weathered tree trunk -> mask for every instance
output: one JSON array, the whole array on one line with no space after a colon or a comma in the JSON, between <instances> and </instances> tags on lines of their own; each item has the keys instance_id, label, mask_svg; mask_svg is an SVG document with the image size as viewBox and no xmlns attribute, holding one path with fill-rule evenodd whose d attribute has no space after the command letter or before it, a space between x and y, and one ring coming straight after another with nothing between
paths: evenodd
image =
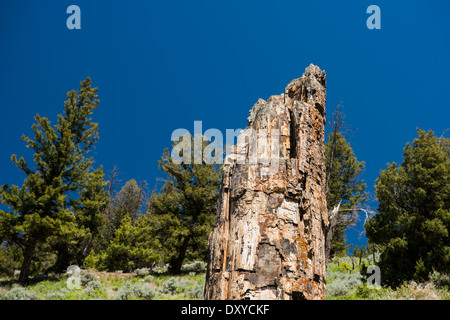
<instances>
[{"instance_id":1,"label":"weathered tree trunk","mask_svg":"<svg viewBox=\"0 0 450 320\"><path fill-rule=\"evenodd\" d=\"M223 170L223 176L215 227L209 238L209 255L205 291L205 299L325 299L325 228L329 225L325 193L326 181L324 138L326 88L326 74L316 66L310 65L301 78L294 80L286 87L285 95L271 96L267 102L260 99L251 110L248 118L249 126L238 136L237 155L227 157Z\"/></svg>"},{"instance_id":2,"label":"weathered tree trunk","mask_svg":"<svg viewBox=\"0 0 450 320\"><path fill-rule=\"evenodd\" d=\"M324 229L326 230L325 235L325 253L326 263L330 260L333 255L332 244L332 242L334 231L338 223L340 206L341 202L339 202L338 206L335 207L332 211L328 218L329 223L327 227Z\"/></svg>"},{"instance_id":3,"label":"weathered tree trunk","mask_svg":"<svg viewBox=\"0 0 450 320\"><path fill-rule=\"evenodd\" d=\"M36 246L36 242L33 241L28 243L25 247L24 258L21 268L19 279L19 283L22 285L28 285L31 266L32 258L33 258Z\"/></svg>"}]
</instances>

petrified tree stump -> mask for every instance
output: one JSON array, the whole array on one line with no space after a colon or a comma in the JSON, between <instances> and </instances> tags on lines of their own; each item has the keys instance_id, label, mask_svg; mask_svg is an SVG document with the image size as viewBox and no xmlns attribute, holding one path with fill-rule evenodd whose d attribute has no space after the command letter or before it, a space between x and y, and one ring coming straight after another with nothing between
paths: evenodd
<instances>
[{"instance_id":1,"label":"petrified tree stump","mask_svg":"<svg viewBox=\"0 0 450 320\"><path fill-rule=\"evenodd\" d=\"M326 178L325 169L324 134L326 90L326 74L316 66L310 64L301 78L293 80L285 89L285 94L270 97L267 102L260 99L249 112L248 126L239 136L235 155L228 156L225 163L215 226L209 238L209 259L206 278L205 299L325 299L325 239L324 234L328 221L325 191ZM260 158L261 153L268 156Z\"/></svg>"}]
</instances>

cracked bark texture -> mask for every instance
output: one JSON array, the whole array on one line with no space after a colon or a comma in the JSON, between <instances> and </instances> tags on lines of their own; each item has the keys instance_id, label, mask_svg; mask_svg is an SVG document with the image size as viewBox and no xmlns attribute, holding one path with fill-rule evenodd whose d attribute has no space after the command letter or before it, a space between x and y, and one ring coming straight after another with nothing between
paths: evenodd
<instances>
[{"instance_id":1,"label":"cracked bark texture","mask_svg":"<svg viewBox=\"0 0 450 320\"><path fill-rule=\"evenodd\" d=\"M328 224L325 188L326 182L324 144L325 107L326 95L326 74L318 67L311 64L301 78L291 81L283 94L270 97L267 101L260 99L249 112L248 127L242 131L240 137L250 131L257 132L257 147L248 140L236 148L236 154L227 157L223 169L223 177L214 229L209 238L209 257L205 288L205 299L278 299L282 300L299 299L325 299L325 230ZM276 163L268 161L237 161L239 156L248 158L252 147L274 159L278 159ZM266 131L261 140L260 128ZM279 142L279 147L275 148L273 142ZM277 136L274 129L279 130Z\"/></svg>"}]
</instances>

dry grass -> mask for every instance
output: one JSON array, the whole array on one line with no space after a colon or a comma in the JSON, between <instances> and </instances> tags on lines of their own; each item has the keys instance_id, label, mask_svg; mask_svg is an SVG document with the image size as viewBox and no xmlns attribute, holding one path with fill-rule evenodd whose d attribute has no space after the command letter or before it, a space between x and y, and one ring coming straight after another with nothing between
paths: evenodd
<instances>
[{"instance_id":1,"label":"dry grass","mask_svg":"<svg viewBox=\"0 0 450 320\"><path fill-rule=\"evenodd\" d=\"M397 290L388 293L386 299L393 300L442 300L446 298L445 294L442 290L438 290L433 284L429 282L425 283L417 283L413 281L401 285Z\"/></svg>"}]
</instances>

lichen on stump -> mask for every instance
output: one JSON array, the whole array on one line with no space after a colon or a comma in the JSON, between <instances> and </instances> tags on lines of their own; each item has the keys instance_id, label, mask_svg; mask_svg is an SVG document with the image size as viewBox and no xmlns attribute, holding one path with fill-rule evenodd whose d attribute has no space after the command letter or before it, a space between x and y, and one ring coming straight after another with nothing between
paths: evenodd
<instances>
[{"instance_id":1,"label":"lichen on stump","mask_svg":"<svg viewBox=\"0 0 450 320\"><path fill-rule=\"evenodd\" d=\"M266 101L260 99L249 112L248 127L241 132L234 154L227 156L223 169L223 177L214 229L209 238L209 254L205 290L205 299L283 299L325 299L325 229L328 224L325 190L326 178L325 169L324 134L326 90L326 74L318 67L311 64L301 78L293 80L286 88L284 94L273 96ZM272 160L263 159L250 159L252 154L265 154ZM250 138L239 140L243 135Z\"/></svg>"}]
</instances>

